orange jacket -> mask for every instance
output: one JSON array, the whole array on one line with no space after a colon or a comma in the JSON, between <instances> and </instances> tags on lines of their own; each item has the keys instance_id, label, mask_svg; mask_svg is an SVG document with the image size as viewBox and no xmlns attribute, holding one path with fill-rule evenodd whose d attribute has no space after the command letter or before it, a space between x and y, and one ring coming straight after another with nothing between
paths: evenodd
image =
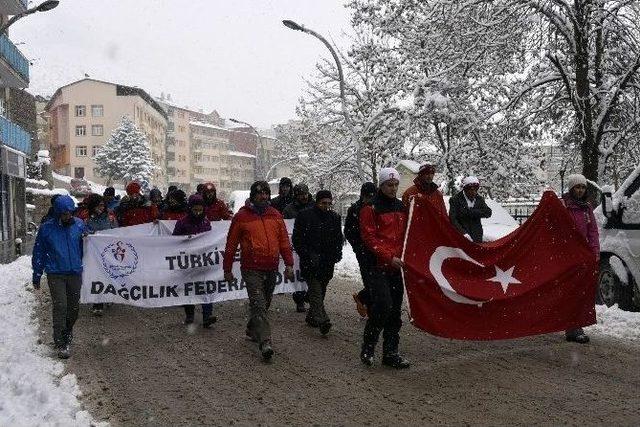
<instances>
[{"instance_id":1,"label":"orange jacket","mask_svg":"<svg viewBox=\"0 0 640 427\"><path fill-rule=\"evenodd\" d=\"M250 205L241 208L233 218L229 229L223 263L224 273L231 272L236 251L239 243L241 252L240 260L242 269L265 271L275 271L278 267L280 254L287 266L293 266L293 254L286 227L281 214L274 208L269 206L261 216Z\"/></svg>"},{"instance_id":2,"label":"orange jacket","mask_svg":"<svg viewBox=\"0 0 640 427\"><path fill-rule=\"evenodd\" d=\"M419 181L416 185L417 177L414 181L414 185L408 188L403 194L402 201L406 208L409 209L411 198L417 196L429 200L436 209L445 216L448 216L442 193L437 188L434 183L427 191L421 190Z\"/></svg>"}]
</instances>

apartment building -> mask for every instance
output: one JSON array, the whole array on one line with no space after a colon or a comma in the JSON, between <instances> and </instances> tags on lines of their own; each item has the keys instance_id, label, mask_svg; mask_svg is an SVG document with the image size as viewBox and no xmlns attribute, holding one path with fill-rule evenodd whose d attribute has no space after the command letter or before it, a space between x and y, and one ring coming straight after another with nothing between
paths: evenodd
<instances>
[{"instance_id":1,"label":"apartment building","mask_svg":"<svg viewBox=\"0 0 640 427\"><path fill-rule=\"evenodd\" d=\"M140 130L146 135L157 168L152 179L151 185L166 189L167 181L166 138L168 123L167 113L158 102L142 89L93 79L85 78L62 87L57 90L46 106L50 126L49 137L49 144L53 167L57 172L77 178L83 178L104 184L106 180L99 175L93 158L101 146L105 144L114 129L118 127L123 116L129 116Z\"/></svg>"},{"instance_id":2,"label":"apartment building","mask_svg":"<svg viewBox=\"0 0 640 427\"><path fill-rule=\"evenodd\" d=\"M16 240L26 237L26 204L25 195L26 159L31 151L32 135L20 125L26 117L35 114L35 104L32 97L21 90L29 86L29 62L5 33L0 38L0 262L9 262L16 257ZM16 15L27 11L27 0L0 1L0 24L7 22L9 15ZM34 108L32 112L26 110L30 107Z\"/></svg>"}]
</instances>

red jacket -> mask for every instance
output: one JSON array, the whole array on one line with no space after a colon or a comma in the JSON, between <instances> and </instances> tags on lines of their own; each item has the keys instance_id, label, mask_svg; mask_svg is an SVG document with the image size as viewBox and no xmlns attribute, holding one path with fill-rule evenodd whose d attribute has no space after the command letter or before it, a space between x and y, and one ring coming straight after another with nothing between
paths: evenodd
<instances>
[{"instance_id":1,"label":"red jacket","mask_svg":"<svg viewBox=\"0 0 640 427\"><path fill-rule=\"evenodd\" d=\"M284 259L285 265L293 266L293 254L286 227L281 214L275 208L268 206L261 216L253 206L241 208L232 220L228 233L223 265L224 272L231 272L237 248L240 244L241 256L241 268L250 270L269 271L274 271L278 268L280 256Z\"/></svg>"},{"instance_id":2,"label":"red jacket","mask_svg":"<svg viewBox=\"0 0 640 427\"><path fill-rule=\"evenodd\" d=\"M434 183L426 187L421 181L418 176L414 181L414 185L408 188L404 193L402 197L403 203L407 209L409 208L411 199L414 197L421 197L429 200L436 209L447 218L448 215L442 194Z\"/></svg>"},{"instance_id":3,"label":"red jacket","mask_svg":"<svg viewBox=\"0 0 640 427\"><path fill-rule=\"evenodd\" d=\"M360 214L360 232L365 247L375 254L378 262L378 266L384 269L393 269L391 262L394 257L400 258L402 254L405 233L407 225L407 216L405 208L402 202L397 199L391 199L379 194L374 200L373 204L363 207Z\"/></svg>"},{"instance_id":4,"label":"red jacket","mask_svg":"<svg viewBox=\"0 0 640 427\"><path fill-rule=\"evenodd\" d=\"M231 220L232 214L229 210L226 205L222 200L216 199L215 202L205 207L205 215L209 221Z\"/></svg>"},{"instance_id":5,"label":"red jacket","mask_svg":"<svg viewBox=\"0 0 640 427\"><path fill-rule=\"evenodd\" d=\"M159 218L158 206L149 204L144 197L135 202L126 196L121 202L118 208L117 214L120 227L132 226L152 222Z\"/></svg>"}]
</instances>

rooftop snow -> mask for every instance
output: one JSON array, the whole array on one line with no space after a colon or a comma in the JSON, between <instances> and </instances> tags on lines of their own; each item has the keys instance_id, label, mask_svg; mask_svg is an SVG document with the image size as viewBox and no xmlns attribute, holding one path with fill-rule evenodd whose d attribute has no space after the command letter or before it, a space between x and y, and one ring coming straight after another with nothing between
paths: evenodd
<instances>
[{"instance_id":1,"label":"rooftop snow","mask_svg":"<svg viewBox=\"0 0 640 427\"><path fill-rule=\"evenodd\" d=\"M228 129L223 127L217 126L207 123L196 121L190 121L189 124L192 125L196 126L209 128L226 131L227 132L230 130Z\"/></svg>"},{"instance_id":2,"label":"rooftop snow","mask_svg":"<svg viewBox=\"0 0 640 427\"><path fill-rule=\"evenodd\" d=\"M256 158L256 156L247 153L234 151L229 151L228 154L230 156L243 157Z\"/></svg>"}]
</instances>

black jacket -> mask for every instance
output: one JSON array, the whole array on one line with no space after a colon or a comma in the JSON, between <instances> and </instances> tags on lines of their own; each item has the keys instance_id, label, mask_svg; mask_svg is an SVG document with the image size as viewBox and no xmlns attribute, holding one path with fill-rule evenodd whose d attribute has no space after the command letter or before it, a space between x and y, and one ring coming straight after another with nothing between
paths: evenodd
<instances>
[{"instance_id":1,"label":"black jacket","mask_svg":"<svg viewBox=\"0 0 640 427\"><path fill-rule=\"evenodd\" d=\"M474 242L481 243L483 239L483 230L481 222L481 218L489 218L493 212L487 205L483 197L476 196L474 207L469 208L463 191L461 191L457 194L449 199L450 206L449 215L451 222L461 234L468 234Z\"/></svg>"},{"instance_id":2,"label":"black jacket","mask_svg":"<svg viewBox=\"0 0 640 427\"><path fill-rule=\"evenodd\" d=\"M299 213L295 221L292 237L293 246L300 258L301 276L307 280L314 277L318 277L328 280L333 276L334 264L340 261L342 256L343 237L341 227L341 220L339 215L332 211L323 211L315 206Z\"/></svg>"},{"instance_id":3,"label":"black jacket","mask_svg":"<svg viewBox=\"0 0 640 427\"><path fill-rule=\"evenodd\" d=\"M315 204L311 201L306 204L301 204L296 200L285 207L282 213L284 219L295 219L300 212L305 209L313 207Z\"/></svg>"},{"instance_id":4,"label":"black jacket","mask_svg":"<svg viewBox=\"0 0 640 427\"><path fill-rule=\"evenodd\" d=\"M270 205L276 209L282 214L286 206L293 202L294 200L293 193L291 190L287 196L278 195L277 197L276 197L270 200Z\"/></svg>"}]
</instances>

